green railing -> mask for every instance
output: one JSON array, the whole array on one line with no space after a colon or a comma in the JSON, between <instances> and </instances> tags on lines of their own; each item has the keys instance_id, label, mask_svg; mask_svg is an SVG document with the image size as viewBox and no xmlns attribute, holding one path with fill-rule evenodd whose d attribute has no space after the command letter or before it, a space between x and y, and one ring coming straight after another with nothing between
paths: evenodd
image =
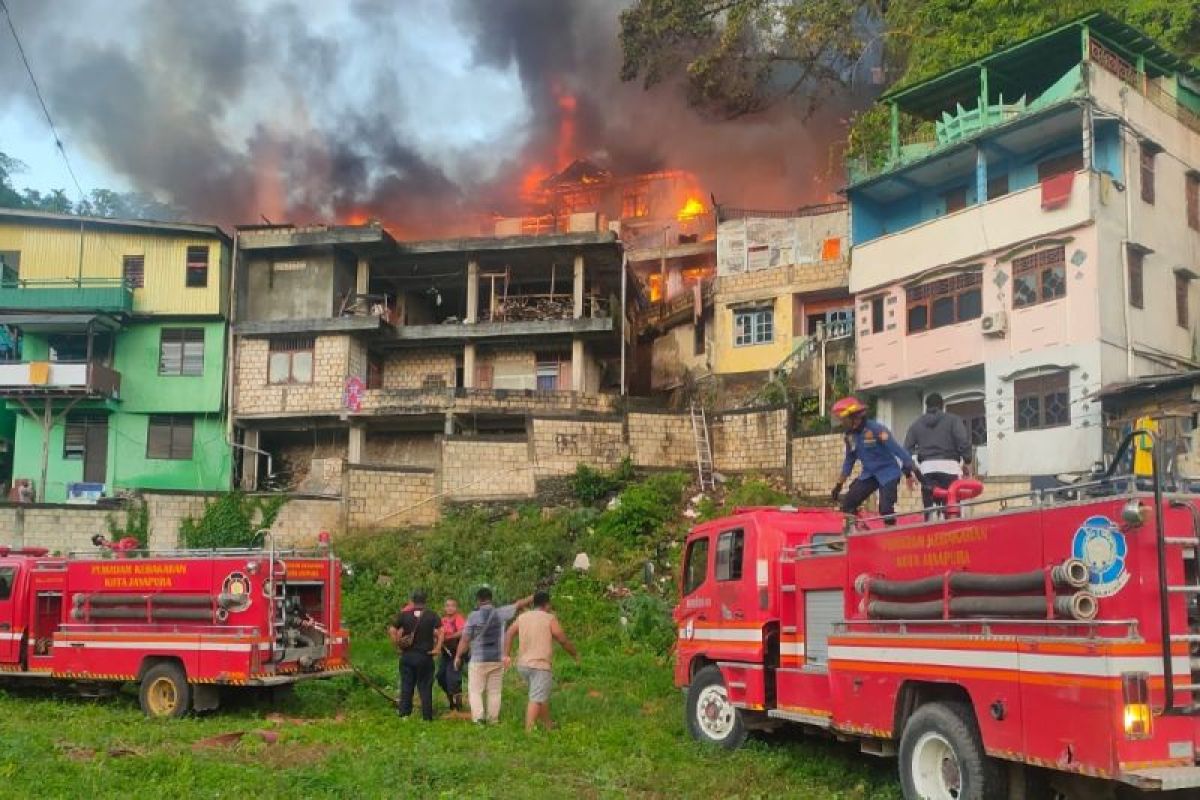
<instances>
[{"instance_id":1,"label":"green railing","mask_svg":"<svg viewBox=\"0 0 1200 800\"><path fill-rule=\"evenodd\" d=\"M92 311L112 313L131 313L133 306L133 291L121 278L84 278L80 279L24 279L10 280L0 283L0 309L11 310L39 310Z\"/></svg>"}]
</instances>

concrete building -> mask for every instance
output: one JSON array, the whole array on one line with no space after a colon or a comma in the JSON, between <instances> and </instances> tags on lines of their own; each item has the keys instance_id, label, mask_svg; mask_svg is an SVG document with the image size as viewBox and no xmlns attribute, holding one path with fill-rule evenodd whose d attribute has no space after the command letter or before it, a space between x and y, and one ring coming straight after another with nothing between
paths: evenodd
<instances>
[{"instance_id":1,"label":"concrete building","mask_svg":"<svg viewBox=\"0 0 1200 800\"><path fill-rule=\"evenodd\" d=\"M1088 469L1103 456L1101 406L1094 396L1105 385L1196 366L1197 271L1200 261L1200 72L1135 30L1103 14L1091 14L972 63L882 96L893 117L890 143L850 167L851 288L856 298L858 386L879 399L879 415L901 433L922 410L922 397L935 390L968 422L984 471L993 476L1047 475Z\"/></svg>"},{"instance_id":2,"label":"concrete building","mask_svg":"<svg viewBox=\"0 0 1200 800\"><path fill-rule=\"evenodd\" d=\"M0 211L0 262L4 262L0 292L0 393L9 416L0 429L10 431L11 469L3 478L30 482L39 501L59 502L142 489L224 490L231 485L231 459L224 421L225 316L231 241L220 229L211 226L97 218L4 209Z\"/></svg>"},{"instance_id":3,"label":"concrete building","mask_svg":"<svg viewBox=\"0 0 1200 800\"><path fill-rule=\"evenodd\" d=\"M438 471L447 439L464 436L525 436L530 414L587 415L613 411L622 386L622 253L615 234L596 232L399 242L377 225L337 227L256 226L239 230L236 281L236 362L232 377L233 421L241 433L244 454L242 481L247 488L271 481L282 487L323 494L341 492L343 464L399 466Z\"/></svg>"},{"instance_id":4,"label":"concrete building","mask_svg":"<svg viewBox=\"0 0 1200 800\"><path fill-rule=\"evenodd\" d=\"M837 203L784 211L758 211L721 207L717 208L717 279L715 288L712 356L721 405L729 407L754 398L770 380L781 380L803 394L815 396L835 383L850 387L854 308L848 289L847 232L849 218L845 204Z\"/></svg>"}]
</instances>

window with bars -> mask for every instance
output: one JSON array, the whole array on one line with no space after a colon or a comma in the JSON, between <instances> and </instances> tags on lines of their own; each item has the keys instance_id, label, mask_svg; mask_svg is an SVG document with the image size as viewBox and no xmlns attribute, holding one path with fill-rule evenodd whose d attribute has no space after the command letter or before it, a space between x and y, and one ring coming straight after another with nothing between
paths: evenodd
<instances>
[{"instance_id":1,"label":"window with bars","mask_svg":"<svg viewBox=\"0 0 1200 800\"><path fill-rule=\"evenodd\" d=\"M107 415L101 413L75 412L68 415L64 426L63 443L63 460L83 460L87 447L88 432L89 428L103 428L107 431Z\"/></svg>"},{"instance_id":2,"label":"window with bars","mask_svg":"<svg viewBox=\"0 0 1200 800\"><path fill-rule=\"evenodd\" d=\"M1129 302L1132 307L1140 309L1144 308L1144 251L1136 247L1128 246L1127 256L1128 264Z\"/></svg>"},{"instance_id":3,"label":"window with bars","mask_svg":"<svg viewBox=\"0 0 1200 800\"><path fill-rule=\"evenodd\" d=\"M1152 142L1142 141L1139 147L1139 156L1140 190L1142 200L1149 204L1155 204L1155 158L1160 148Z\"/></svg>"},{"instance_id":4,"label":"window with bars","mask_svg":"<svg viewBox=\"0 0 1200 800\"><path fill-rule=\"evenodd\" d=\"M772 343L774 339L774 316L772 308L758 308L736 311L734 315L734 346L746 346Z\"/></svg>"},{"instance_id":5,"label":"window with bars","mask_svg":"<svg viewBox=\"0 0 1200 800\"><path fill-rule=\"evenodd\" d=\"M148 422L146 455L148 459L165 460L190 460L193 456L194 422L193 417L186 415L151 415Z\"/></svg>"},{"instance_id":6,"label":"window with bars","mask_svg":"<svg viewBox=\"0 0 1200 800\"><path fill-rule=\"evenodd\" d=\"M966 400L945 404L945 411L956 415L962 419L970 437L970 442L973 447L983 446L987 445L987 430L986 413L984 401L980 400Z\"/></svg>"},{"instance_id":7,"label":"window with bars","mask_svg":"<svg viewBox=\"0 0 1200 800\"><path fill-rule=\"evenodd\" d=\"M1188 328L1190 323L1189 295L1191 279L1190 275L1181 271L1175 271L1175 300L1177 324L1181 327Z\"/></svg>"},{"instance_id":8,"label":"window with bars","mask_svg":"<svg viewBox=\"0 0 1200 800\"><path fill-rule=\"evenodd\" d=\"M123 279L126 286L131 289L143 288L145 279L144 262L144 255L125 255L122 261L122 269Z\"/></svg>"},{"instance_id":9,"label":"window with bars","mask_svg":"<svg viewBox=\"0 0 1200 800\"><path fill-rule=\"evenodd\" d=\"M642 187L625 189L622 198L622 219L630 219L644 217L648 215L648 199L646 190Z\"/></svg>"},{"instance_id":10,"label":"window with bars","mask_svg":"<svg viewBox=\"0 0 1200 800\"><path fill-rule=\"evenodd\" d=\"M1063 297L1066 293L1065 247L1059 246L1039 251L1012 261L1013 282L1013 308L1023 308Z\"/></svg>"},{"instance_id":11,"label":"window with bars","mask_svg":"<svg viewBox=\"0 0 1200 800\"><path fill-rule=\"evenodd\" d=\"M1185 191L1187 224L1191 229L1200 231L1200 173L1190 172L1185 175Z\"/></svg>"},{"instance_id":12,"label":"window with bars","mask_svg":"<svg viewBox=\"0 0 1200 800\"><path fill-rule=\"evenodd\" d=\"M188 246L186 253L186 278L185 285L190 288L202 288L208 286L209 252L209 246Z\"/></svg>"},{"instance_id":13,"label":"window with bars","mask_svg":"<svg viewBox=\"0 0 1200 800\"><path fill-rule=\"evenodd\" d=\"M305 384L313 382L315 337L276 337L269 341L268 382L272 384Z\"/></svg>"},{"instance_id":14,"label":"window with bars","mask_svg":"<svg viewBox=\"0 0 1200 800\"><path fill-rule=\"evenodd\" d=\"M165 376L202 376L204 371L204 330L200 328L173 328L162 330L160 336L160 349L159 374Z\"/></svg>"},{"instance_id":15,"label":"window with bars","mask_svg":"<svg viewBox=\"0 0 1200 800\"><path fill-rule=\"evenodd\" d=\"M978 318L982 315L982 272L968 272L906 289L908 333L912 334Z\"/></svg>"},{"instance_id":16,"label":"window with bars","mask_svg":"<svg viewBox=\"0 0 1200 800\"><path fill-rule=\"evenodd\" d=\"M1065 426L1070 425L1069 375L1067 371L1063 370L1039 376L1014 380L1015 414L1015 428L1018 432Z\"/></svg>"}]
</instances>

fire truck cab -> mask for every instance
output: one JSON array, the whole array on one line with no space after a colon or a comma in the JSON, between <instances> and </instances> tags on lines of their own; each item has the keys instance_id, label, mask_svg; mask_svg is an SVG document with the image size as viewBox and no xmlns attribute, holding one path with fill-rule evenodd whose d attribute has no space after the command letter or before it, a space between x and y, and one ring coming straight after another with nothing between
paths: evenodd
<instances>
[{"instance_id":1,"label":"fire truck cab","mask_svg":"<svg viewBox=\"0 0 1200 800\"><path fill-rule=\"evenodd\" d=\"M264 550L182 551L155 553L123 551L52 558L45 549L0 547L0 679L44 683L65 683L86 691L112 691L127 681L139 684L141 708L149 716L170 717L218 707L222 687L276 688L348 672L348 635L340 623L340 563L326 547L309 552Z\"/></svg>"},{"instance_id":2,"label":"fire truck cab","mask_svg":"<svg viewBox=\"0 0 1200 800\"><path fill-rule=\"evenodd\" d=\"M959 509L962 515L928 522L919 514L899 518L896 525L849 519L832 509L748 508L694 528L685 545L676 621L678 638L675 682L686 691L686 724L692 737L727 749L741 745L748 732L795 724L861 743L864 753L898 756L904 797L937 800L1053 796L1073 799L1115 797L1120 788L1200 790L1200 573L1200 496L1109 474L1095 481Z\"/></svg>"}]
</instances>

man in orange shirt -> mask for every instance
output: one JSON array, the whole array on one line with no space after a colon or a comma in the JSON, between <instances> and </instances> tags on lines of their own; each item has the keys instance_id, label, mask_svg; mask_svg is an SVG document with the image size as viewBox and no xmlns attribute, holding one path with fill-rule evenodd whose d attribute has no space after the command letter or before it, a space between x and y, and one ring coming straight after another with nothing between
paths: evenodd
<instances>
[{"instance_id":1,"label":"man in orange shirt","mask_svg":"<svg viewBox=\"0 0 1200 800\"><path fill-rule=\"evenodd\" d=\"M443 639L437 675L437 682L446 695L451 711L462 711L462 675L455 663L455 658L466 620L459 611L457 600L448 597L444 603L444 609L441 618Z\"/></svg>"},{"instance_id":2,"label":"man in orange shirt","mask_svg":"<svg viewBox=\"0 0 1200 800\"><path fill-rule=\"evenodd\" d=\"M553 682L552 673L553 643L557 641L563 649L579 663L579 655L550 608L550 594L544 590L538 590L533 597L533 609L521 615L506 633L503 650L505 667L511 662L512 646L514 639L519 639L518 662L518 671L528 685L529 695L525 721L525 731L532 731L540 718L545 729L550 730L554 726L550 715L549 700Z\"/></svg>"}]
</instances>

